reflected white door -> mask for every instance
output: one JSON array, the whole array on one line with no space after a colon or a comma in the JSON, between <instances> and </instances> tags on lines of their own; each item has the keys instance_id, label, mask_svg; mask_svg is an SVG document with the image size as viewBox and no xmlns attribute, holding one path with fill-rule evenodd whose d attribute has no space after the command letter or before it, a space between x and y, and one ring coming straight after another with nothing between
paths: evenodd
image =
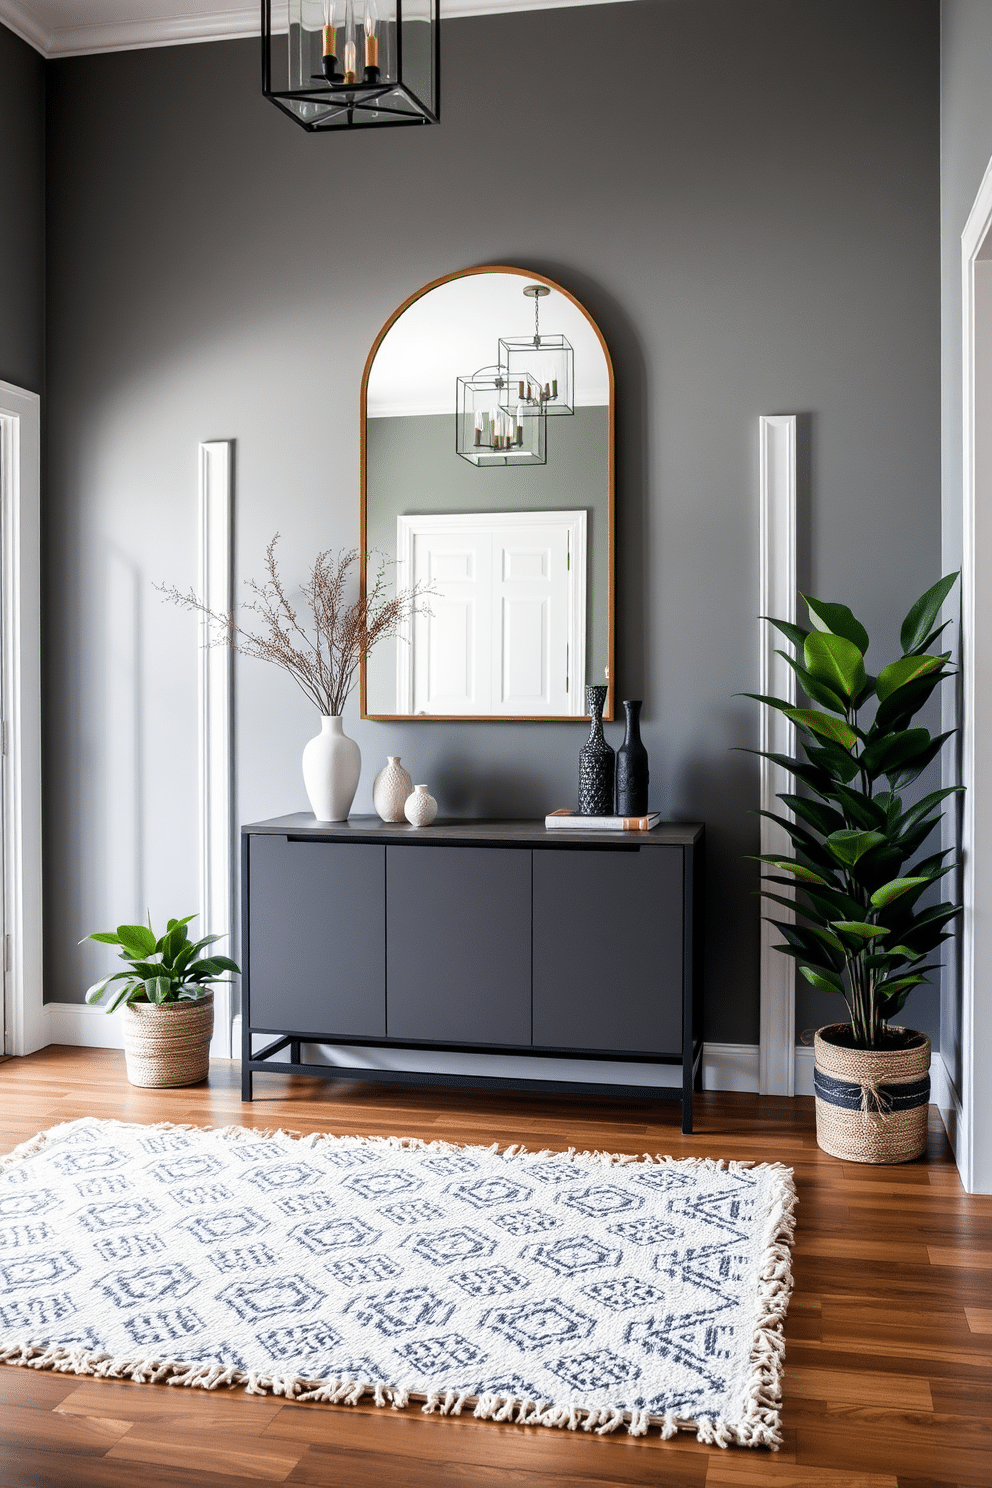
<instances>
[{"instance_id":1,"label":"reflected white door","mask_svg":"<svg viewBox=\"0 0 992 1488\"><path fill-rule=\"evenodd\" d=\"M417 614L397 649L397 711L432 715L531 716L582 715L584 708L586 558L586 515L585 511L400 516L398 523L399 586L425 582L433 586L429 613Z\"/></svg>"}]
</instances>

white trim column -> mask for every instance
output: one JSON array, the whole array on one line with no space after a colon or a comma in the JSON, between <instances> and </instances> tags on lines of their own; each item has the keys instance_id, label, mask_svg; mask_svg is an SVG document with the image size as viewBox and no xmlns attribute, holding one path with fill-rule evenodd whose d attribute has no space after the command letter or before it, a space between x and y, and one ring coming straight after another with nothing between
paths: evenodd
<instances>
[{"instance_id":1,"label":"white trim column","mask_svg":"<svg viewBox=\"0 0 992 1488\"><path fill-rule=\"evenodd\" d=\"M988 556L992 546L992 165L990 161L962 236L962 475L962 737L961 782L964 786L962 844L961 1005L961 1112L955 1147L957 1163L967 1192L992 1192L992 1091L988 1071L988 1052L992 1035L992 1004L987 991L992 982L992 782L981 766L983 753L992 738L992 601L988 581Z\"/></svg>"},{"instance_id":2,"label":"white trim column","mask_svg":"<svg viewBox=\"0 0 992 1488\"><path fill-rule=\"evenodd\" d=\"M49 1043L43 998L42 965L42 890L40 613L40 396L0 381L0 602L2 606L2 649L0 687L3 712L2 769L4 934L3 968L7 1052L25 1056Z\"/></svg>"},{"instance_id":3,"label":"white trim column","mask_svg":"<svg viewBox=\"0 0 992 1488\"><path fill-rule=\"evenodd\" d=\"M761 616L796 622L796 415L761 416L759 428L759 611ZM759 1090L761 1094L794 1095L795 1084L795 977L793 960L774 949L781 939L779 932L763 917L761 921ZM776 651L788 643L763 617L760 623L759 692L796 703L795 672ZM791 756L795 753L795 727L779 710L761 705L760 749ZM760 808L788 815L776 794L793 789L789 771L769 760L760 760ZM790 839L779 825L762 816L760 831L760 853L782 855L792 852ZM778 918L793 921L795 913L775 905ZM793 897L791 888L780 889L784 897Z\"/></svg>"},{"instance_id":4,"label":"white trim column","mask_svg":"<svg viewBox=\"0 0 992 1488\"><path fill-rule=\"evenodd\" d=\"M198 728L200 865L200 910L194 939L212 932L226 937L216 947L221 954L236 955L233 888L235 880L233 787L233 651L227 646L209 644L215 633L208 620L201 615L198 628ZM233 603L233 441L209 441L199 445L198 598L213 611L228 615ZM220 984L214 991L215 1016L211 1055L230 1059L234 988Z\"/></svg>"}]
</instances>

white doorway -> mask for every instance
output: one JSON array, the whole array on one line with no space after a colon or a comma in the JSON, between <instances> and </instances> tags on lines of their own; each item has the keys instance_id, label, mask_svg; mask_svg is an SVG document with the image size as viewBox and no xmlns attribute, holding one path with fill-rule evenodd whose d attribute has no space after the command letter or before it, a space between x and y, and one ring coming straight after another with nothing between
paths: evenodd
<instances>
[{"instance_id":1,"label":"white doorway","mask_svg":"<svg viewBox=\"0 0 992 1488\"><path fill-rule=\"evenodd\" d=\"M992 550L992 165L991 161L962 236L963 456L962 637L962 737L961 782L965 787L962 840L963 912L961 936L961 1110L955 1153L964 1184L968 1192L992 1192L992 1081L989 1077L989 1050L992 1033L992 787L986 763L992 740L992 586L988 583Z\"/></svg>"},{"instance_id":2,"label":"white doorway","mask_svg":"<svg viewBox=\"0 0 992 1488\"><path fill-rule=\"evenodd\" d=\"M42 983L40 612L40 400L38 395L0 381L0 729L3 833L0 950L3 966L5 1052L22 1056L48 1043Z\"/></svg>"},{"instance_id":3,"label":"white doorway","mask_svg":"<svg viewBox=\"0 0 992 1488\"><path fill-rule=\"evenodd\" d=\"M585 510L401 515L397 520L398 586L431 585L428 603L404 626L397 649L397 712L433 716L582 716L584 710L586 607L586 514Z\"/></svg>"}]
</instances>

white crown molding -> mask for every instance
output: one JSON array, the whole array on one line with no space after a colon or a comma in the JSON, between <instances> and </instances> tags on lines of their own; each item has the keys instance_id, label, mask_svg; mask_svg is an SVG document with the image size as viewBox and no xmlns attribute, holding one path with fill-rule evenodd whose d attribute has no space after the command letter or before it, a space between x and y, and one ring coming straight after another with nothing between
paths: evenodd
<instances>
[{"instance_id":1,"label":"white crown molding","mask_svg":"<svg viewBox=\"0 0 992 1488\"><path fill-rule=\"evenodd\" d=\"M50 29L41 16L16 0L0 0L0 21L47 58L152 48L258 36L260 31L260 6L252 5L188 15L132 17ZM627 0L442 0L442 19L542 9L621 3ZM274 0L273 11L277 30L286 30L286 0Z\"/></svg>"},{"instance_id":2,"label":"white crown molding","mask_svg":"<svg viewBox=\"0 0 992 1488\"><path fill-rule=\"evenodd\" d=\"M16 35L46 57L51 56L52 36L35 13L18 3L18 0L0 0L0 22Z\"/></svg>"}]
</instances>

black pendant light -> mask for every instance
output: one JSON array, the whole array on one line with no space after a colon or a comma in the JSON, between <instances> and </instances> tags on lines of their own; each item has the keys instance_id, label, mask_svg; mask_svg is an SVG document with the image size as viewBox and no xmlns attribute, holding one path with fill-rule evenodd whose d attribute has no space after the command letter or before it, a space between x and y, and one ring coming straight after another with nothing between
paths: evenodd
<instances>
[{"instance_id":1,"label":"black pendant light","mask_svg":"<svg viewBox=\"0 0 992 1488\"><path fill-rule=\"evenodd\" d=\"M272 0L262 0L262 74L264 95L308 131L437 123L439 118L439 0L345 0L288 0L288 33L272 34Z\"/></svg>"}]
</instances>

